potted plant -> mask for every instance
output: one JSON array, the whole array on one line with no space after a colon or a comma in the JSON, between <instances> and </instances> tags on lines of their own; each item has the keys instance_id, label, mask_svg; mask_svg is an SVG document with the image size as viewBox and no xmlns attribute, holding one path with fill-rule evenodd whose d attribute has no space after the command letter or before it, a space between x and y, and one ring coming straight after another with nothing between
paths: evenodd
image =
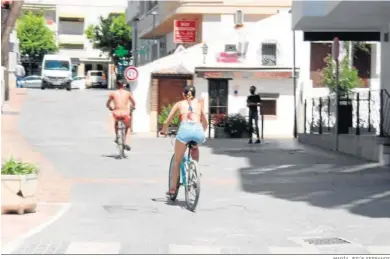
<instances>
[{"instance_id":1,"label":"potted plant","mask_svg":"<svg viewBox=\"0 0 390 259\"><path fill-rule=\"evenodd\" d=\"M211 123L212 123L214 130L214 137L217 138L225 138L229 137L227 133L225 131L226 122L226 118L227 118L225 114L216 114L214 115L213 115Z\"/></svg>"},{"instance_id":2,"label":"potted plant","mask_svg":"<svg viewBox=\"0 0 390 259\"><path fill-rule=\"evenodd\" d=\"M247 130L248 126L248 123L244 116L240 114L232 114L227 116L226 122L225 131L231 138L241 138Z\"/></svg>"},{"instance_id":3,"label":"potted plant","mask_svg":"<svg viewBox=\"0 0 390 259\"><path fill-rule=\"evenodd\" d=\"M163 106L158 118L159 129L160 128L161 130L161 128L168 116L173 106L173 104L168 104L170 105ZM168 131L174 130L177 131L180 124L180 120L179 115L180 114L176 113L171 122L169 126L168 124Z\"/></svg>"},{"instance_id":4,"label":"potted plant","mask_svg":"<svg viewBox=\"0 0 390 259\"><path fill-rule=\"evenodd\" d=\"M15 211L19 214L23 214L25 212L35 212L37 204L36 195L38 183L38 169L35 165L18 161L13 158L10 158L2 164L1 172L2 190L2 215L8 211Z\"/></svg>"}]
</instances>

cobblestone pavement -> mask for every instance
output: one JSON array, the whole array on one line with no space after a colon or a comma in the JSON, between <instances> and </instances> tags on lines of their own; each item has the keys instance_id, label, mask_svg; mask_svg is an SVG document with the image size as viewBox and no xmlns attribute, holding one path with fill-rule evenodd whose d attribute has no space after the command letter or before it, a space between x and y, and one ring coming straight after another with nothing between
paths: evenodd
<instances>
[{"instance_id":1,"label":"cobblestone pavement","mask_svg":"<svg viewBox=\"0 0 390 259\"><path fill-rule=\"evenodd\" d=\"M106 91L50 91L31 90L21 114L19 129L31 147L41 153L53 166L60 176L54 186L60 188L65 182L70 189L69 197L70 208L64 215L35 235L21 241L12 253L32 253L71 254L94 253L125 254L150 253L298 253L390 253L390 169L349 157L327 152L301 145L292 140L266 140L264 144L249 146L245 140L209 140L201 149L202 191L196 214L184 209L184 196L182 188L177 203L167 202L164 194L167 189L167 167L173 148L168 138L133 137L132 150L126 160L115 159L117 151L113 142L109 114L105 107Z\"/></svg>"}]
</instances>

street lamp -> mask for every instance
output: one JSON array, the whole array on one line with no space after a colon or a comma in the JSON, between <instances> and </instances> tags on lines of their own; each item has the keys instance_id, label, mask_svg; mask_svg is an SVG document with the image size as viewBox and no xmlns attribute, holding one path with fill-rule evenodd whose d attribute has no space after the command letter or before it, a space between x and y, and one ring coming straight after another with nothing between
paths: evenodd
<instances>
[{"instance_id":1,"label":"street lamp","mask_svg":"<svg viewBox=\"0 0 390 259\"><path fill-rule=\"evenodd\" d=\"M155 31L154 33L153 31L153 44L151 50L152 51L151 54L153 55L154 44L155 46L156 44L156 60L159 56L158 52L158 45L156 41ZM153 30L155 29L156 23L156 15L158 14L157 11L153 11L152 13L151 11L151 15L153 15ZM152 55L151 60L152 62L153 57Z\"/></svg>"},{"instance_id":2,"label":"street lamp","mask_svg":"<svg viewBox=\"0 0 390 259\"><path fill-rule=\"evenodd\" d=\"M206 62L206 58L208 53L208 46L205 42L202 47L203 55L203 64L207 63Z\"/></svg>"}]
</instances>

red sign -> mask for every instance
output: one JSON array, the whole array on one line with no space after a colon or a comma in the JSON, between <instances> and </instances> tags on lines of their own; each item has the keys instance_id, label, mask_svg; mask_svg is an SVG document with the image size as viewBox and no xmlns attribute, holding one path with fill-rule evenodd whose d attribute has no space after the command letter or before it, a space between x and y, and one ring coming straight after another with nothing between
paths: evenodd
<instances>
[{"instance_id":1,"label":"red sign","mask_svg":"<svg viewBox=\"0 0 390 259\"><path fill-rule=\"evenodd\" d=\"M193 20L174 20L174 43L195 43L196 41L196 29L197 21Z\"/></svg>"},{"instance_id":2,"label":"red sign","mask_svg":"<svg viewBox=\"0 0 390 259\"><path fill-rule=\"evenodd\" d=\"M238 54L239 53L234 52L230 53L226 52L222 52L218 54L217 58L217 62L224 63L240 63L240 58Z\"/></svg>"},{"instance_id":3,"label":"red sign","mask_svg":"<svg viewBox=\"0 0 390 259\"><path fill-rule=\"evenodd\" d=\"M137 68L133 66L130 66L125 69L125 78L129 81L133 81L137 79L138 77L138 72Z\"/></svg>"}]
</instances>

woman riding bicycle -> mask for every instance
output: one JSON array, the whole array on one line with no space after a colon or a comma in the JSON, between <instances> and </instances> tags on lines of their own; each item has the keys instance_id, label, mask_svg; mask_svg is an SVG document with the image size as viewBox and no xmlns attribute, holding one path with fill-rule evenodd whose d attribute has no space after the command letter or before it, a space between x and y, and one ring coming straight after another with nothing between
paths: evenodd
<instances>
[{"instance_id":1,"label":"woman riding bicycle","mask_svg":"<svg viewBox=\"0 0 390 259\"><path fill-rule=\"evenodd\" d=\"M168 195L173 195L180 186L176 186L179 176L179 169L185 152L187 147L187 143L191 141L201 144L205 142L205 135L204 131L206 131L208 124L203 108L203 101L195 98L196 91L194 86L185 86L183 94L184 100L177 102L173 107L169 115L163 125L161 132L162 135L166 135L168 126L177 112L180 112L180 117L181 123L176 137L175 148L175 161L171 181L171 187L167 194ZM192 158L197 161L199 160L199 151L197 146L194 146L191 152Z\"/></svg>"}]
</instances>

